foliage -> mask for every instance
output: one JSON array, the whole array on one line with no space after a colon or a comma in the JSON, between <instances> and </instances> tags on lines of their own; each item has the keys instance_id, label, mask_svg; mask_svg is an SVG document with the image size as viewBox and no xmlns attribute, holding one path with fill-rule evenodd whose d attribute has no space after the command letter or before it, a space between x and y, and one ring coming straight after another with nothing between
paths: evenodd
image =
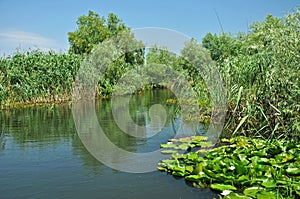
<instances>
[{"instance_id":1,"label":"foliage","mask_svg":"<svg viewBox=\"0 0 300 199\"><path fill-rule=\"evenodd\" d=\"M181 52L181 56L171 52L164 48L159 48L155 46L149 49L148 53L146 55L146 62L149 66L154 63L157 64L161 64L170 67L170 69L178 72L181 76L176 76L174 75L171 77L172 72L166 73L166 80L169 76L173 81L173 87L182 85L183 76L185 80L185 83L188 82L188 86L192 88L198 98L199 107L200 111L199 118L195 118L195 116L191 116L191 120L198 119L202 122L206 121L210 116L211 103L210 94L207 88L206 82L210 82L211 77L209 76L210 72L209 72L212 61L209 56L209 52L199 44L197 42L195 39L191 39L190 41L186 42L184 47ZM170 104L176 103L185 104L189 104L192 102L184 101L177 101L180 99L169 99L168 102ZM183 96L186 92L182 88ZM161 71L157 71L158 75ZM218 90L214 90L217 91L212 93L215 94Z\"/></svg>"},{"instance_id":2,"label":"foliage","mask_svg":"<svg viewBox=\"0 0 300 199\"><path fill-rule=\"evenodd\" d=\"M118 18L115 14L109 12L107 20L103 17L100 17L99 14L93 11L89 10L88 15L83 15L78 18L77 23L78 29L73 32L68 32L68 38L70 45L69 52L77 54L86 54L91 52L92 48L107 39L123 31L129 30L122 21L122 20Z\"/></svg>"},{"instance_id":3,"label":"foliage","mask_svg":"<svg viewBox=\"0 0 300 199\"><path fill-rule=\"evenodd\" d=\"M236 137L229 140L223 139L220 147L209 150L203 157L203 150L181 154L173 151L170 159L163 160L159 163L158 170L165 171L171 173L176 176L184 177L188 181L193 182L194 186L209 187L226 195L225 198L298 198L300 195L300 186L299 182L300 178L300 146L299 142L283 140L272 140L252 139L245 137ZM182 139L188 142L190 147L196 147L191 143L203 143L199 145L202 146L206 139L201 139L197 136L193 138ZM178 142L178 140L172 140L172 144L167 144L174 148L174 142ZM164 148L166 145L162 145Z\"/></svg>"},{"instance_id":4,"label":"foliage","mask_svg":"<svg viewBox=\"0 0 300 199\"><path fill-rule=\"evenodd\" d=\"M29 51L25 53L19 52L9 57L4 57L0 59L0 104L9 104L21 102L25 103L30 102L36 103L52 101L61 101L70 99L72 88L76 73L79 67L82 57L72 54L57 54L53 52L44 53L39 51Z\"/></svg>"},{"instance_id":5,"label":"foliage","mask_svg":"<svg viewBox=\"0 0 300 199\"><path fill-rule=\"evenodd\" d=\"M247 35L241 34L235 37L229 34L215 35L207 34L203 41L203 46L209 49L212 57L217 63L223 77L227 90L228 106L227 123L225 127L224 136L231 136L232 132L243 135L262 136L266 137L273 136L279 137L283 135L292 138L299 138L300 132L300 108L299 104L300 94L300 47L299 43L300 33L300 7L295 12L288 14L285 18L281 19L268 15L263 23L254 23L251 27L250 31Z\"/></svg>"},{"instance_id":6,"label":"foliage","mask_svg":"<svg viewBox=\"0 0 300 199\"><path fill-rule=\"evenodd\" d=\"M93 51L88 55L86 56L81 65L78 76L77 83L82 84L76 87L83 89L79 92L85 92L90 90L93 94L95 88L94 87L95 82L99 82L96 89L96 95L101 96L110 96L117 85L122 88L122 83L119 82L120 78L132 69L143 63L144 46L141 42L136 40L133 35L130 31L126 31L116 35L116 36L104 41L100 44L94 47ZM134 81L134 77L139 74L135 73L130 81ZM128 89L128 87L124 86L124 89ZM128 57L130 54L130 60Z\"/></svg>"}]
</instances>

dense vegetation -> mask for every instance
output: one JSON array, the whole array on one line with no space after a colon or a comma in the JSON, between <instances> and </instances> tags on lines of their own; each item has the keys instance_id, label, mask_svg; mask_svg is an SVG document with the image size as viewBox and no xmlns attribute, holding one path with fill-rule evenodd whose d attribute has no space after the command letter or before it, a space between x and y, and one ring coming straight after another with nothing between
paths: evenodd
<instances>
[{"instance_id":1,"label":"dense vegetation","mask_svg":"<svg viewBox=\"0 0 300 199\"><path fill-rule=\"evenodd\" d=\"M202 39L202 46L193 39L187 43L179 56L165 50L156 47L150 48L146 55L143 44L135 39L130 29L115 14L109 14L107 19L90 10L87 16L80 16L77 21L78 29L73 32L68 33L70 45L69 53L63 54L49 52L45 53L37 51L22 53L18 52L11 56L0 58L0 105L4 106L19 103L36 103L71 100L75 79L82 64L93 60L100 65L105 63L97 62L102 56L110 60L105 68L105 72L97 80L96 95L101 97L110 96L116 87L121 94L127 94L122 84L117 85L118 81L124 74L132 69L142 70L145 57L146 63L154 67L148 67L146 73L132 73L128 74L134 82L140 82L140 90L164 86L159 84L143 85L143 82L151 82L148 78L161 78L168 73L169 68L177 71L184 76L197 94L203 122L210 118L212 105L218 102L211 99L227 98L227 111L224 129L221 136L229 138L235 137L229 140L223 140L226 145L209 151L205 156L201 157L201 151L181 155L172 150L164 151L166 153L174 153L171 160L162 161L160 169L176 175L183 176L190 181L194 181L196 185L207 186L220 191L229 190L233 192L227 197L244 198L250 197L257 198L295 198L299 197L299 160L300 114L300 7L294 12L288 14L282 19L268 15L264 22L251 24L249 32L236 35L224 33L218 35L208 34ZM226 90L223 94L219 91L208 92L209 81L215 80L213 76L205 75L199 75L199 70L213 72L210 64L213 59L222 77ZM199 146L210 146L201 140L175 140L183 143L179 145L172 144L162 145L162 147L171 147L184 150ZM94 47L98 44L121 33L126 34L126 38L106 44L111 48ZM156 69L155 64L163 64L167 66L164 71ZM179 86L181 82L175 78L172 84ZM134 46L139 47L132 51L126 51ZM177 99L169 99L169 103L177 102ZM93 54L100 55L94 59ZM247 196L239 196L240 192ZM195 65L202 67L196 69ZM239 135L248 137L237 137ZM275 140L281 138L279 142Z\"/></svg>"},{"instance_id":2,"label":"dense vegetation","mask_svg":"<svg viewBox=\"0 0 300 199\"><path fill-rule=\"evenodd\" d=\"M211 57L216 63L222 76L227 92L227 117L223 136L228 136L236 134L268 137L272 136L287 136L298 139L300 130L300 107L299 103L300 95L300 48L299 42L300 34L300 8L281 19L268 15L265 21L260 23L254 23L248 33L240 33L236 36L229 34L213 35L209 33L203 38L202 44L208 51L204 52L203 48L194 39L187 43L179 57L169 51L153 47L146 55L147 64L155 63L169 66L183 74L197 93L199 98L199 102L202 112L202 122L210 116L211 97L206 88L206 84L189 57L198 57L202 60L205 54L210 53ZM90 52L93 47L107 39L122 32L131 35L122 43L140 45L140 49L133 52L126 52L109 65L106 71L99 79L97 92L98 96L108 96L112 93L119 78L130 69L143 64L145 51L142 44L135 40L129 28L114 14L109 14L107 19L90 10L88 15L80 16L77 21L78 29L68 33L70 45L69 54L59 54L52 52L44 53L37 51L22 53L18 52L12 56L0 58L0 103L4 105L18 103L31 103L70 100L74 80L84 56ZM152 73L162 73L153 69ZM142 77L134 76L133 78L142 79Z\"/></svg>"},{"instance_id":3,"label":"dense vegetation","mask_svg":"<svg viewBox=\"0 0 300 199\"><path fill-rule=\"evenodd\" d=\"M241 33L235 37L229 34L213 35L208 33L203 40L203 46L210 50L212 58L216 61L225 82L227 89L228 108L227 121L225 133L258 136L273 136L277 137L284 136L292 138L299 139L300 135L300 106L299 102L300 96L300 21L300 9L298 8L296 12L288 14L282 19L268 15L263 23L253 23L248 34ZM238 126L240 128L235 131Z\"/></svg>"},{"instance_id":4,"label":"dense vegetation","mask_svg":"<svg viewBox=\"0 0 300 199\"><path fill-rule=\"evenodd\" d=\"M264 22L253 24L247 34L241 33L236 36L229 34L213 35L209 33L203 39L202 43L205 48L209 49L212 59L215 60L227 89L227 111L226 124L222 133L223 137L234 137L230 139L222 139L217 148L211 149L202 148L212 145L206 142L204 137L195 137L175 140L171 140L166 144L162 144L162 153L171 153L171 158L160 162L157 169L171 173L176 176L182 176L188 181L193 182L193 186L209 187L217 191L226 198L300 198L299 178L300 174L300 153L299 149L300 129L300 106L299 102L300 96L300 8L294 13L290 13L281 19L268 15ZM191 152L183 154L177 150L191 150ZM205 102L209 100L204 98ZM237 136L243 135L248 137Z\"/></svg>"},{"instance_id":5,"label":"dense vegetation","mask_svg":"<svg viewBox=\"0 0 300 199\"><path fill-rule=\"evenodd\" d=\"M82 58L83 57L72 54L59 54L52 52L45 53L37 51L30 51L32 52L21 53L19 52L11 56L0 59L0 104L4 105L14 105L18 103L38 103L56 101L64 101L69 100L72 92L72 87L76 73L80 65Z\"/></svg>"},{"instance_id":6,"label":"dense vegetation","mask_svg":"<svg viewBox=\"0 0 300 199\"><path fill-rule=\"evenodd\" d=\"M202 45L209 50L211 57L215 61L222 76L227 92L227 114L226 123L223 134L224 137L228 136L237 135L268 137L286 137L299 139L300 131L300 106L299 102L300 96L300 20L300 8L294 13L290 13L282 19L268 15L263 23L254 23L247 34L241 32L236 36L224 33L220 35L213 35L209 33L202 39ZM182 56L176 57L171 53L166 52L162 50L150 51L148 54L149 61L157 63L168 64L183 72L190 80L191 84L198 93L200 105L210 106L210 97L207 92L205 83L188 61L187 63L184 58L191 55L197 57L197 53L190 49L198 49L197 44L192 41L187 43L185 47L182 51Z\"/></svg>"},{"instance_id":7,"label":"dense vegetation","mask_svg":"<svg viewBox=\"0 0 300 199\"><path fill-rule=\"evenodd\" d=\"M195 137L169 140L168 144L162 144L161 147L170 149L168 150L163 150L162 153L172 153L170 159L162 160L157 169L171 173L176 176L184 177L187 181L192 182L195 187L209 187L225 196L225 198L232 199L247 199L256 198L261 199L266 198L270 199L283 198L299 198L300 194L300 155L299 142L284 140L275 140L271 141L259 139L253 139L245 137L236 137L229 140L223 139L220 147L208 150L206 147L211 146L211 143L206 142L207 137L201 136L193 136ZM189 147L196 150L186 154L182 154L179 150L185 150Z\"/></svg>"},{"instance_id":8,"label":"dense vegetation","mask_svg":"<svg viewBox=\"0 0 300 199\"><path fill-rule=\"evenodd\" d=\"M37 50L33 51L23 52L18 51L14 54L10 56L0 58L0 105L4 106L14 106L18 104L31 103L39 103L63 101L67 101L71 99L75 79L82 62L87 54L90 53L91 49L104 40L114 36L121 32L125 32L129 35L127 43L133 43L137 42L130 31L115 14L110 13L107 20L93 11L89 11L88 15L80 16L77 21L78 29L73 32L68 33L70 45L69 53L42 52ZM127 71L135 66L143 63L144 49L141 44L141 48L135 51L126 53L118 58L108 67L106 72L99 78L97 95L103 97L111 95L114 86L119 78ZM106 53L111 53L108 48Z\"/></svg>"}]
</instances>

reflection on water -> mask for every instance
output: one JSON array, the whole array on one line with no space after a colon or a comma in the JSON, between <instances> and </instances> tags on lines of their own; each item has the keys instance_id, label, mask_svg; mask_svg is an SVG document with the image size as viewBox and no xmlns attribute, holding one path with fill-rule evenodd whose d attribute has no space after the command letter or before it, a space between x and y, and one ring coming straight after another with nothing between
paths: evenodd
<instances>
[{"instance_id":1,"label":"reflection on water","mask_svg":"<svg viewBox=\"0 0 300 199\"><path fill-rule=\"evenodd\" d=\"M84 147L76 132L71 109L68 104L45 107L33 107L21 109L1 110L0 115L1 134L0 141L0 198L127 198L211 198L216 195L206 189L202 191L186 185L184 180L176 180L171 176L158 171L142 174L133 174L121 172L110 168L97 161ZM147 152L159 149L159 144L174 136L174 131L178 126L179 116L173 120L172 114L174 107L165 105L165 99L170 97L171 93L165 90L157 90L133 96L130 101L130 114L134 122L139 125L148 125L151 119L148 112L150 106L159 102L165 107L168 116L161 132L150 138L136 138L122 132L114 121L111 111L110 101L96 101L96 112L100 123L105 133L113 143L127 151L138 152Z\"/></svg>"}]
</instances>

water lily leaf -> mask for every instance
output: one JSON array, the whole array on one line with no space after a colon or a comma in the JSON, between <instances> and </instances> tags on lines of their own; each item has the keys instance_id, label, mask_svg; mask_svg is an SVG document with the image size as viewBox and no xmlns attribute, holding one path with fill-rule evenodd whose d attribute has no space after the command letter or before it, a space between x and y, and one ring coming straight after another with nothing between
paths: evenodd
<instances>
[{"instance_id":1,"label":"water lily leaf","mask_svg":"<svg viewBox=\"0 0 300 199\"><path fill-rule=\"evenodd\" d=\"M215 190L221 191L228 190L237 190L234 186L225 184L211 184L211 188Z\"/></svg>"},{"instance_id":2,"label":"water lily leaf","mask_svg":"<svg viewBox=\"0 0 300 199\"><path fill-rule=\"evenodd\" d=\"M186 137L177 139L173 139L169 141L178 142L192 142L190 141L195 142L205 141L209 138L206 136L193 136L189 137Z\"/></svg>"},{"instance_id":3,"label":"water lily leaf","mask_svg":"<svg viewBox=\"0 0 300 199\"><path fill-rule=\"evenodd\" d=\"M230 183L234 181L235 179L235 177L230 175L226 175L221 173L216 175L218 176L218 179L220 179L224 182L230 182Z\"/></svg>"},{"instance_id":4,"label":"water lily leaf","mask_svg":"<svg viewBox=\"0 0 300 199\"><path fill-rule=\"evenodd\" d=\"M173 159L184 159L186 156L186 154L173 153L171 156Z\"/></svg>"},{"instance_id":5,"label":"water lily leaf","mask_svg":"<svg viewBox=\"0 0 300 199\"><path fill-rule=\"evenodd\" d=\"M198 182L200 180L201 176L199 175L187 175L189 176L185 176L185 178L187 181Z\"/></svg>"},{"instance_id":6,"label":"water lily leaf","mask_svg":"<svg viewBox=\"0 0 300 199\"><path fill-rule=\"evenodd\" d=\"M267 157L268 155L267 150L265 149L261 149L263 150L252 151L251 154L255 156L263 157Z\"/></svg>"},{"instance_id":7,"label":"water lily leaf","mask_svg":"<svg viewBox=\"0 0 300 199\"><path fill-rule=\"evenodd\" d=\"M192 139L195 140L200 141L204 141L208 140L208 137L206 136L192 136Z\"/></svg>"},{"instance_id":8,"label":"water lily leaf","mask_svg":"<svg viewBox=\"0 0 300 199\"><path fill-rule=\"evenodd\" d=\"M178 171L174 171L173 170L172 175L181 177L185 176L185 173L183 172Z\"/></svg>"},{"instance_id":9,"label":"water lily leaf","mask_svg":"<svg viewBox=\"0 0 300 199\"><path fill-rule=\"evenodd\" d=\"M280 185L286 185L290 183L289 181L283 180L276 180L276 183Z\"/></svg>"},{"instance_id":10,"label":"water lily leaf","mask_svg":"<svg viewBox=\"0 0 300 199\"><path fill-rule=\"evenodd\" d=\"M193 166L189 165L188 164L185 168L186 171L190 173L192 173L194 169Z\"/></svg>"},{"instance_id":11,"label":"water lily leaf","mask_svg":"<svg viewBox=\"0 0 300 199\"><path fill-rule=\"evenodd\" d=\"M178 164L178 161L177 160L165 159L167 160L163 160L160 162L167 164L167 165L174 164Z\"/></svg>"},{"instance_id":12,"label":"water lily leaf","mask_svg":"<svg viewBox=\"0 0 300 199\"><path fill-rule=\"evenodd\" d=\"M261 159L257 162L260 164L269 165L271 165L270 160L267 158L262 158L264 157L260 158Z\"/></svg>"},{"instance_id":13,"label":"water lily leaf","mask_svg":"<svg viewBox=\"0 0 300 199\"><path fill-rule=\"evenodd\" d=\"M210 170L205 168L203 168L203 172L208 176L212 178L216 178L216 174Z\"/></svg>"},{"instance_id":14,"label":"water lily leaf","mask_svg":"<svg viewBox=\"0 0 300 199\"><path fill-rule=\"evenodd\" d=\"M157 169L161 171L167 172L168 170L168 169L164 167L158 166Z\"/></svg>"},{"instance_id":15,"label":"water lily leaf","mask_svg":"<svg viewBox=\"0 0 300 199\"><path fill-rule=\"evenodd\" d=\"M238 181L242 182L249 181L249 176L247 175L243 175L239 177L238 180Z\"/></svg>"},{"instance_id":16,"label":"water lily leaf","mask_svg":"<svg viewBox=\"0 0 300 199\"><path fill-rule=\"evenodd\" d=\"M242 175L246 173L247 172L247 168L246 167L243 163L243 162L239 160L240 159L236 157L232 157L233 161L233 166L229 167L236 171L238 175Z\"/></svg>"},{"instance_id":17,"label":"water lily leaf","mask_svg":"<svg viewBox=\"0 0 300 199\"><path fill-rule=\"evenodd\" d=\"M290 167L286 169L287 174L292 175L300 175L300 168L294 167Z\"/></svg>"},{"instance_id":18,"label":"water lily leaf","mask_svg":"<svg viewBox=\"0 0 300 199\"><path fill-rule=\"evenodd\" d=\"M260 177L254 178L251 179L252 183L253 184L257 184L255 183L260 184L267 179L267 177L261 176Z\"/></svg>"},{"instance_id":19,"label":"water lily leaf","mask_svg":"<svg viewBox=\"0 0 300 199\"><path fill-rule=\"evenodd\" d=\"M273 192L261 191L257 193L257 199L276 199L276 196Z\"/></svg>"},{"instance_id":20,"label":"water lily leaf","mask_svg":"<svg viewBox=\"0 0 300 199\"><path fill-rule=\"evenodd\" d=\"M162 150L161 153L164 154L172 154L178 152L175 150Z\"/></svg>"},{"instance_id":21,"label":"water lily leaf","mask_svg":"<svg viewBox=\"0 0 300 199\"><path fill-rule=\"evenodd\" d=\"M247 196L249 196L255 198L256 198L256 195L259 190L263 190L262 189L261 187L248 187L250 188L246 188L243 193Z\"/></svg>"},{"instance_id":22,"label":"water lily leaf","mask_svg":"<svg viewBox=\"0 0 300 199\"><path fill-rule=\"evenodd\" d=\"M188 143L183 143L179 145L174 149L182 150L186 150L190 147L192 146Z\"/></svg>"},{"instance_id":23,"label":"water lily leaf","mask_svg":"<svg viewBox=\"0 0 300 199\"><path fill-rule=\"evenodd\" d=\"M206 149L199 149L201 150L197 150L196 153L198 153L200 155L204 155L209 151Z\"/></svg>"},{"instance_id":24,"label":"water lily leaf","mask_svg":"<svg viewBox=\"0 0 300 199\"><path fill-rule=\"evenodd\" d=\"M198 174L203 171L203 170L204 165L202 161L201 163L197 163L193 171L193 174Z\"/></svg>"},{"instance_id":25,"label":"water lily leaf","mask_svg":"<svg viewBox=\"0 0 300 199\"><path fill-rule=\"evenodd\" d=\"M250 197L236 193L232 192L223 199L251 199L251 197Z\"/></svg>"},{"instance_id":26,"label":"water lily leaf","mask_svg":"<svg viewBox=\"0 0 300 199\"><path fill-rule=\"evenodd\" d=\"M178 146L175 144L160 144L160 147L163 148L174 148Z\"/></svg>"},{"instance_id":27,"label":"water lily leaf","mask_svg":"<svg viewBox=\"0 0 300 199\"><path fill-rule=\"evenodd\" d=\"M240 161L243 165L248 165L249 163L248 158L247 160L247 155L243 154L238 154L238 157Z\"/></svg>"},{"instance_id":28,"label":"water lily leaf","mask_svg":"<svg viewBox=\"0 0 300 199\"><path fill-rule=\"evenodd\" d=\"M201 160L198 155L199 154L195 152L191 152L185 155L187 156L184 158L184 162L187 164L194 164L192 165L196 164L196 163L201 161Z\"/></svg>"},{"instance_id":29,"label":"water lily leaf","mask_svg":"<svg viewBox=\"0 0 300 199\"><path fill-rule=\"evenodd\" d=\"M276 159L277 162L284 163L294 160L295 156L294 155L290 153L284 153L286 152L279 154L278 154L275 159Z\"/></svg>"},{"instance_id":30,"label":"water lily leaf","mask_svg":"<svg viewBox=\"0 0 300 199\"><path fill-rule=\"evenodd\" d=\"M294 156L292 154L288 153L287 153L283 159L282 158L281 162L284 163L288 162L294 159Z\"/></svg>"},{"instance_id":31,"label":"water lily leaf","mask_svg":"<svg viewBox=\"0 0 300 199\"><path fill-rule=\"evenodd\" d=\"M263 181L262 184L264 187L269 188L273 188L277 186L275 181L272 179L267 179Z\"/></svg>"}]
</instances>

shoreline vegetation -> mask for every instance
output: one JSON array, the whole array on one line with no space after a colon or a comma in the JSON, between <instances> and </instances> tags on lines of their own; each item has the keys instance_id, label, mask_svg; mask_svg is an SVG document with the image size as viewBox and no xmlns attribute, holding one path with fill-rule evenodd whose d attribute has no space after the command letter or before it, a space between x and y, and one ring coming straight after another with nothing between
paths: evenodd
<instances>
[{"instance_id":1,"label":"shoreline vegetation","mask_svg":"<svg viewBox=\"0 0 300 199\"><path fill-rule=\"evenodd\" d=\"M210 60L215 63L222 77L226 92L218 97L226 96L227 108L224 128L221 137L221 146L213 149L205 148L205 154L201 150L180 154L175 149L185 149L204 146L205 142L196 138L184 140L172 140L182 145L162 145L163 148L172 148L163 151L171 154L170 159L159 162L159 169L183 177L187 180L194 182L195 186L209 187L223 194L225 198L300 198L299 178L300 174L300 153L299 149L300 131L300 7L280 19L269 14L264 21L252 24L248 33L241 33L234 35L225 32L219 35L208 33L203 39L200 45L194 38L186 43L180 56L154 46L146 53L142 43L136 40L130 29L115 15L111 13L105 18L92 11L85 15L79 17L77 21L78 29L68 33L70 48L68 53L42 52L38 51L18 52L10 56L0 58L0 108L19 107L23 105L64 102L71 100L75 79L82 63L96 45L122 32L128 33L127 40L122 41L121 48L125 49L133 45L139 45L141 49L130 52L126 52L109 65L98 81L96 89L96 97L109 97L116 88L119 79L127 72L143 64L146 59L146 64L163 64L177 71L185 77L198 96L198 103L202 113L202 122L206 122L210 116L212 102L204 80L193 66L186 58L193 57L202 63L210 55ZM162 84L143 85L144 80L142 75L132 74L132 79L141 82L141 88L136 92L141 92L148 89L163 88ZM147 72L160 78L168 71L160 71L150 66ZM118 53L117 49L104 49L103 54ZM167 103L178 103L178 99L169 99ZM119 87L117 91L121 94L128 92ZM178 82L174 79L174 86Z\"/></svg>"}]
</instances>

